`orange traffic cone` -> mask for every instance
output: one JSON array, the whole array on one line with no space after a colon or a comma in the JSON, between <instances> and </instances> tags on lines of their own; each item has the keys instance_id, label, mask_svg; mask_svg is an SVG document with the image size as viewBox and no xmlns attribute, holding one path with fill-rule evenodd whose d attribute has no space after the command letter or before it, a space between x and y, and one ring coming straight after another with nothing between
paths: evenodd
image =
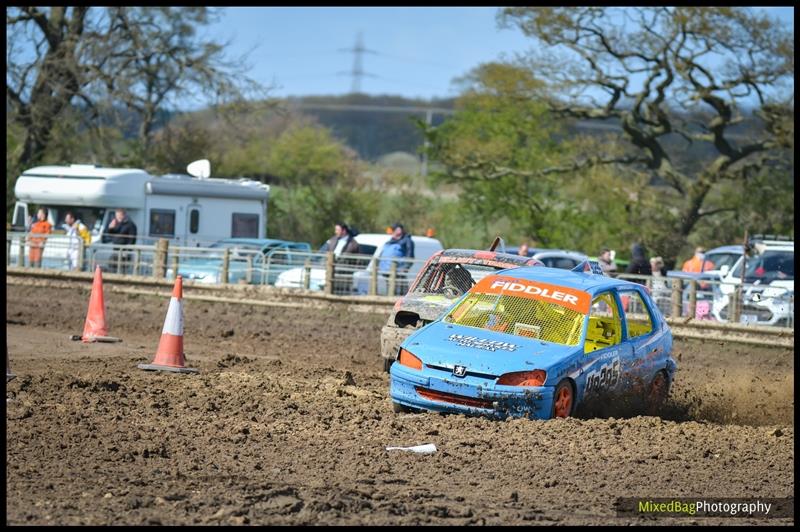
<instances>
[{"instance_id":1,"label":"orange traffic cone","mask_svg":"<svg viewBox=\"0 0 800 532\"><path fill-rule=\"evenodd\" d=\"M161 370L182 373L195 373L200 370L185 367L185 360L183 348L183 319L182 296L182 276L177 276L166 316L162 334L154 360L151 364L140 364L136 367L145 370Z\"/></svg>"},{"instance_id":2,"label":"orange traffic cone","mask_svg":"<svg viewBox=\"0 0 800 532\"><path fill-rule=\"evenodd\" d=\"M17 376L12 373L11 374L10 365L10 356L9 358L8 347L7 350L7 382L8 382L15 378Z\"/></svg>"},{"instance_id":3,"label":"orange traffic cone","mask_svg":"<svg viewBox=\"0 0 800 532\"><path fill-rule=\"evenodd\" d=\"M95 271L87 316L82 337L74 334L70 338L73 340L81 340L85 343L96 342L120 342L121 339L108 336L108 327L106 322L101 269L98 264Z\"/></svg>"}]
</instances>

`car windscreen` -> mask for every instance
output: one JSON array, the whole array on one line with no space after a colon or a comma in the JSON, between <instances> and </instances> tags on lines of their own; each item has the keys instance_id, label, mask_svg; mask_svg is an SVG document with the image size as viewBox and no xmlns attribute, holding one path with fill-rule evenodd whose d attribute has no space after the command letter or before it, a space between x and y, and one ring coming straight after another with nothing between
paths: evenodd
<instances>
[{"instance_id":1,"label":"car windscreen","mask_svg":"<svg viewBox=\"0 0 800 532\"><path fill-rule=\"evenodd\" d=\"M435 263L431 263L423 273L411 293L418 294L432 294L443 295L449 298L459 297L472 288L474 284L480 281L488 275L493 274L500 270L519 266L515 264L506 264L495 266L491 266L479 264L464 264L452 262L438 261Z\"/></svg>"},{"instance_id":2,"label":"car windscreen","mask_svg":"<svg viewBox=\"0 0 800 532\"><path fill-rule=\"evenodd\" d=\"M745 275L745 283L752 283L759 281L766 283L774 281L794 280L794 256L793 252L787 251L767 251L753 257L748 257ZM737 279L741 278L742 262L741 260L732 274L733 277Z\"/></svg>"},{"instance_id":3,"label":"car windscreen","mask_svg":"<svg viewBox=\"0 0 800 532\"><path fill-rule=\"evenodd\" d=\"M713 263L714 265L714 270L718 270L727 265L730 269L734 266L736 262L741 256L741 254L735 253L719 252L721 253L710 253L706 254L705 259Z\"/></svg>"},{"instance_id":4,"label":"car windscreen","mask_svg":"<svg viewBox=\"0 0 800 532\"><path fill-rule=\"evenodd\" d=\"M573 346L578 345L590 301L589 295L575 290L543 283L526 281L500 276L490 276L481 281L444 318L444 322L521 336L558 344Z\"/></svg>"}]
</instances>

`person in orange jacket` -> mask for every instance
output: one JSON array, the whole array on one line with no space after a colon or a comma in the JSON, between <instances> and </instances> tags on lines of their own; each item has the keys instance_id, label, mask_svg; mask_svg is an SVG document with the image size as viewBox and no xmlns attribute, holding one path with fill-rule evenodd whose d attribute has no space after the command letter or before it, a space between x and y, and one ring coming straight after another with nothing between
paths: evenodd
<instances>
[{"instance_id":1,"label":"person in orange jacket","mask_svg":"<svg viewBox=\"0 0 800 532\"><path fill-rule=\"evenodd\" d=\"M695 250L694 256L683 263L682 272L700 273L714 269L715 266L713 262L705 259L705 248L698 246Z\"/></svg>"},{"instance_id":2,"label":"person in orange jacket","mask_svg":"<svg viewBox=\"0 0 800 532\"><path fill-rule=\"evenodd\" d=\"M46 242L46 237L37 237L29 236L29 243L30 245L29 254L30 267L41 267L43 249ZM31 224L29 231L31 235L36 234L50 234L52 231L52 224L47 220L48 212L47 208L41 207L37 212L37 221Z\"/></svg>"}]
</instances>

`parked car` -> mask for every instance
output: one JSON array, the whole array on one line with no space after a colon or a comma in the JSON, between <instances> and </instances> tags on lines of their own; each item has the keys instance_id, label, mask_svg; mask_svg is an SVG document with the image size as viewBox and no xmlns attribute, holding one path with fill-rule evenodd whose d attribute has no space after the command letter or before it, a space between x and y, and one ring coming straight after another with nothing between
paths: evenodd
<instances>
[{"instance_id":1,"label":"parked car","mask_svg":"<svg viewBox=\"0 0 800 532\"><path fill-rule=\"evenodd\" d=\"M222 282L223 254L225 249L230 249L228 283L248 282L252 284L273 284L281 273L304 262L311 250L310 243L268 239L228 238L216 242L209 246L212 251L206 251L179 262L178 273L185 279L201 283L216 284ZM168 277L173 274L171 266L168 270Z\"/></svg>"},{"instance_id":2,"label":"parked car","mask_svg":"<svg viewBox=\"0 0 800 532\"><path fill-rule=\"evenodd\" d=\"M533 248L528 250L528 257L534 258L542 262L545 267L557 268L570 270L574 268L579 264L589 259L587 255L579 252L559 249ZM518 254L519 247L507 247L505 253L514 254Z\"/></svg>"},{"instance_id":3,"label":"parked car","mask_svg":"<svg viewBox=\"0 0 800 532\"><path fill-rule=\"evenodd\" d=\"M543 265L537 259L504 253L490 251L469 249L449 249L436 252L419 272L406 294L398 300L381 332L381 352L384 368L387 372L394 361L400 345L414 331L436 319L477 282L490 274L501 270L523 266Z\"/></svg>"},{"instance_id":4,"label":"parked car","mask_svg":"<svg viewBox=\"0 0 800 532\"><path fill-rule=\"evenodd\" d=\"M347 284L349 292L360 294L368 294L372 269L378 261L384 246L391 238L387 233L361 233L354 237L360 247L358 255L342 255L341 259L344 264L339 275L352 275L351 281ZM413 280L426 260L432 255L443 248L439 240L432 238L420 236L412 236L415 248L415 256L409 271L398 273L397 278L398 287ZM290 269L280 274L275 283L275 287L288 288L303 288L304 267ZM326 282L326 272L324 263L320 259L310 270L309 290L320 291L324 289ZM388 280L385 276L378 275L378 295L387 295Z\"/></svg>"},{"instance_id":5,"label":"parked car","mask_svg":"<svg viewBox=\"0 0 800 532\"><path fill-rule=\"evenodd\" d=\"M679 270L671 270L667 272L667 277L689 281L693 280L698 281L695 292L696 306L695 319L712 319L711 310L713 306L714 293L719 290L715 283L725 277L743 254L743 249L741 245L726 245L706 251L704 259L714 264L713 269L700 272L686 272ZM685 315L688 310L690 295L690 290L683 290L682 302ZM667 293L663 298L668 300L671 296ZM713 284L706 281L714 281Z\"/></svg>"},{"instance_id":6,"label":"parked car","mask_svg":"<svg viewBox=\"0 0 800 532\"><path fill-rule=\"evenodd\" d=\"M787 240L771 240L755 237L750 241L751 255L747 257L744 281L743 305L740 315L740 323L764 325L780 325L793 326L794 313L794 242ZM731 301L737 292L737 287L741 282L744 257L741 257L723 279L714 295L712 313L717 320L728 321Z\"/></svg>"},{"instance_id":7,"label":"parked car","mask_svg":"<svg viewBox=\"0 0 800 532\"><path fill-rule=\"evenodd\" d=\"M677 367L672 355L672 333L643 285L596 274L537 267L522 267L486 276L473 287L443 316L415 332L402 343L390 372L390 395L396 411L421 410L482 415L499 418L526 417L541 419L571 416L578 404L607 401L609 395L620 394L642 398L650 411L654 411L666 398Z\"/></svg>"}]
</instances>

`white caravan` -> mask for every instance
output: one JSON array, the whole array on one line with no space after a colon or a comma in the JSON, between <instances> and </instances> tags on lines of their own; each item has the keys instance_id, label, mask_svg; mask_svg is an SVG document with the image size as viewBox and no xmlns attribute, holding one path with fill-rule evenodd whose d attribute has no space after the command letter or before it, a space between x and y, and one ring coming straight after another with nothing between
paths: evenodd
<instances>
[{"instance_id":1,"label":"white caravan","mask_svg":"<svg viewBox=\"0 0 800 532\"><path fill-rule=\"evenodd\" d=\"M116 208L124 208L137 228L137 244L150 244L161 238L168 238L174 246L203 246L224 238L238 237L265 238L269 186L249 179L208 179L211 167L205 159L189 165L189 169L196 177L174 174L154 176L140 169L108 168L92 165L42 166L25 171L18 179L15 188L16 203L12 224L14 230L24 231L28 217L36 215L27 205L46 206L50 212L48 218L55 230L62 229L65 213L71 210L92 231L92 243L101 241L102 232L113 216Z\"/></svg>"}]
</instances>

